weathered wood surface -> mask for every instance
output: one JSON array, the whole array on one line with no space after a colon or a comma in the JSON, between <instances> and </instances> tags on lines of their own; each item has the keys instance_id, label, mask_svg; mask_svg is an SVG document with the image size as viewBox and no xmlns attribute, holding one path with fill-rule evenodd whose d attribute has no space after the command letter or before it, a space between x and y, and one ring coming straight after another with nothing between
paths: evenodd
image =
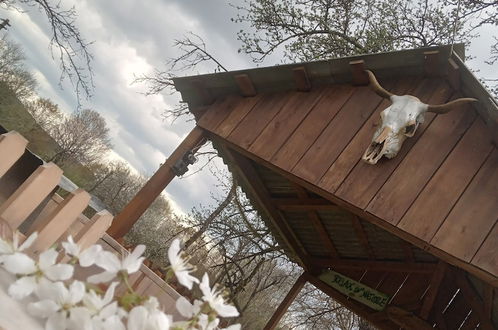
<instances>
[{"instance_id":1,"label":"weathered wood surface","mask_svg":"<svg viewBox=\"0 0 498 330\"><path fill-rule=\"evenodd\" d=\"M229 144L254 155L254 160L266 166L275 167L307 185L315 187L314 191L344 207L364 218L386 221L383 227L397 234L404 233L401 237L409 240L452 263L480 268L496 278L498 274L497 260L491 251L498 251L495 224L498 218L498 174L497 153L485 124L470 105L443 115L426 114L425 121L418 129L414 137L407 139L398 155L392 160L383 159L376 166L361 162L361 156L368 146L379 121L379 113L391 103L379 97L367 87L355 87L348 85L328 85L320 88L315 86L307 93L293 91L269 94L259 94L255 97L234 99L222 106L215 103L206 113L213 112L203 121L199 122L200 126L224 139ZM446 81L436 78L406 77L381 82L387 88L398 94L412 94L429 104L440 104L460 96ZM285 211L298 210L296 205L286 207ZM391 285L384 281L380 285ZM362 241L364 250L367 243Z\"/></svg>"}]
</instances>

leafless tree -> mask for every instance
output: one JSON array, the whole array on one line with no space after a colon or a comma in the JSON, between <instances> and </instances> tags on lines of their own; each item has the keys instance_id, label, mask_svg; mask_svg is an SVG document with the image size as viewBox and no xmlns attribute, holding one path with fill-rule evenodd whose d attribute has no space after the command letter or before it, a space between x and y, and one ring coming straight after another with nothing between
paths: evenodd
<instances>
[{"instance_id":1,"label":"leafless tree","mask_svg":"<svg viewBox=\"0 0 498 330\"><path fill-rule=\"evenodd\" d=\"M70 159L77 161L83 164L90 164L107 152L111 146L109 134L109 130L103 117L96 111L88 109L74 112L69 116L65 118L56 125L53 126L49 133L58 144L59 148L49 160L59 163L62 163Z\"/></svg>"},{"instance_id":2,"label":"leafless tree","mask_svg":"<svg viewBox=\"0 0 498 330\"><path fill-rule=\"evenodd\" d=\"M90 97L93 87L93 74L91 66L92 56L89 49L91 43L86 41L82 35L76 24L77 13L74 7L69 7L65 6L63 1L57 0L0 0L0 8L16 10L23 12L33 10L37 10L46 16L51 33L50 47L52 52L52 56L58 61L61 69L61 82L67 78L74 87L78 100L81 101L81 96Z\"/></svg>"},{"instance_id":3,"label":"leafless tree","mask_svg":"<svg viewBox=\"0 0 498 330\"><path fill-rule=\"evenodd\" d=\"M39 126L46 131L49 132L57 125L60 123L63 118L63 115L57 104L53 103L50 99L44 98L39 98L33 101L28 101L24 103L26 109L31 115Z\"/></svg>"},{"instance_id":4,"label":"leafless tree","mask_svg":"<svg viewBox=\"0 0 498 330\"><path fill-rule=\"evenodd\" d=\"M135 81L135 83L144 83L147 87L145 95L153 95L161 93L173 94L177 92L174 87L173 78L182 73L188 73L195 69L201 64L210 66L212 72L229 71L226 67L208 51L204 40L198 35L191 31L181 38L174 41L173 46L181 52L177 57L167 59L165 68L156 68L152 75L141 75ZM171 117L175 119L184 116L191 116L187 104L181 102L171 109L166 109L163 114L166 119Z\"/></svg>"},{"instance_id":5,"label":"leafless tree","mask_svg":"<svg viewBox=\"0 0 498 330\"><path fill-rule=\"evenodd\" d=\"M8 40L5 36L0 39L0 80L6 83L19 100L25 101L33 95L37 86L37 82L31 73L25 68L24 63L25 57L21 47L17 44Z\"/></svg>"}]
</instances>

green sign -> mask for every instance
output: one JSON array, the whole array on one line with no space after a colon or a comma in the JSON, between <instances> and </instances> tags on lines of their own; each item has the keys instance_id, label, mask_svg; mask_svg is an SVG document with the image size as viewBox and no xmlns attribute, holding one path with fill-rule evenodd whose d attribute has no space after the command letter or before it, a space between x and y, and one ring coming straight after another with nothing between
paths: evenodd
<instances>
[{"instance_id":1,"label":"green sign","mask_svg":"<svg viewBox=\"0 0 498 330\"><path fill-rule=\"evenodd\" d=\"M335 289L357 301L370 307L375 310L380 311L385 308L389 300L389 296L360 283L336 272L329 270L320 275L319 278L324 282Z\"/></svg>"}]
</instances>

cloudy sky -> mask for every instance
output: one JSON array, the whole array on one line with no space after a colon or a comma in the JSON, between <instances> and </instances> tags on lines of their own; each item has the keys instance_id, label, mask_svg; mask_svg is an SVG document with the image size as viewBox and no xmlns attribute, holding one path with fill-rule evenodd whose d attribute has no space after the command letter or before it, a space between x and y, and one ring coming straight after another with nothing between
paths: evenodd
<instances>
[{"instance_id":1,"label":"cloudy sky","mask_svg":"<svg viewBox=\"0 0 498 330\"><path fill-rule=\"evenodd\" d=\"M104 116L110 127L115 153L126 160L138 171L144 174L152 174L189 131L193 127L193 123L179 120L172 124L163 120L160 113L177 102L177 97L155 96L146 97L140 93L145 87L131 83L136 75L151 73L154 68L161 68L167 58L175 57L176 51L171 44L190 30L203 37L210 51L231 71L255 66L249 59L237 53L238 45L235 34L242 27L231 22L230 18L236 16L236 10L228 4L228 0L149 0L145 1L127 0L67 0L61 2L74 5L79 15L76 23L86 40L95 42L90 48L94 56L93 64L95 88L94 95L84 106L97 110ZM64 83L62 91L58 84L60 72L57 63L53 61L48 46L50 38L46 17L33 10L26 13L0 10L0 18L9 18L12 26L7 32L10 39L17 41L24 48L30 69L35 73L40 85L38 94L52 99L68 112L76 109L76 100L71 86ZM205 170L200 173L181 180L174 180L167 189L168 194L181 210L188 211L193 206L211 201L210 195L217 192L217 180L209 171ZM477 57L469 63L471 67L481 70L481 74L488 76L492 69L483 63L492 40L492 29L481 31L482 37L473 43L470 52ZM199 73L204 73L210 69L199 67ZM230 0L232 4L242 0Z\"/></svg>"}]
</instances>

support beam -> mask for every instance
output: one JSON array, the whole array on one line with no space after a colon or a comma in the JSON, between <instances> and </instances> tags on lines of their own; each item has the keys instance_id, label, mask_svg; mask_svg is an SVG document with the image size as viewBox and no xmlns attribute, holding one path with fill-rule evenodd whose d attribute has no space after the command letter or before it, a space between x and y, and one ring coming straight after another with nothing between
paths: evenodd
<instances>
[{"instance_id":1,"label":"support beam","mask_svg":"<svg viewBox=\"0 0 498 330\"><path fill-rule=\"evenodd\" d=\"M369 78L366 72L365 71L366 67L365 66L365 62L362 60L356 60L354 61L350 61L349 63L352 76L352 81L353 85L368 85L369 83Z\"/></svg>"},{"instance_id":2,"label":"support beam","mask_svg":"<svg viewBox=\"0 0 498 330\"><path fill-rule=\"evenodd\" d=\"M467 302L472 308L472 313L476 313L480 321L479 325L479 329L490 330L495 329L491 322L491 319L487 316L485 311L484 304L479 295L472 286L468 280L466 275L464 271L460 270L456 270L454 274L455 274L455 280Z\"/></svg>"},{"instance_id":3,"label":"support beam","mask_svg":"<svg viewBox=\"0 0 498 330\"><path fill-rule=\"evenodd\" d=\"M388 306L386 310L389 319L404 329L430 330L435 329L431 325L417 316L411 312L405 310L396 306Z\"/></svg>"},{"instance_id":4,"label":"support beam","mask_svg":"<svg viewBox=\"0 0 498 330\"><path fill-rule=\"evenodd\" d=\"M456 91L459 91L461 86L460 76L460 72L459 67L454 60L450 58L449 60L448 58L447 79L451 87Z\"/></svg>"},{"instance_id":5,"label":"support beam","mask_svg":"<svg viewBox=\"0 0 498 330\"><path fill-rule=\"evenodd\" d=\"M444 261L440 261L437 266L435 271L431 279L430 285L427 293L424 298L420 313L419 314L422 319L426 320L428 319L433 306L437 296L438 291L447 270L448 266Z\"/></svg>"},{"instance_id":6,"label":"support beam","mask_svg":"<svg viewBox=\"0 0 498 330\"><path fill-rule=\"evenodd\" d=\"M248 97L255 96L257 93L253 83L252 82L251 78L246 74L241 74L233 76L238 86L240 91L243 96Z\"/></svg>"},{"instance_id":7,"label":"support beam","mask_svg":"<svg viewBox=\"0 0 498 330\"><path fill-rule=\"evenodd\" d=\"M366 233L360 220L358 216L352 214L351 217L352 224L358 239L363 248L365 252L371 260L375 259L375 255L372 248L370 246L368 238Z\"/></svg>"},{"instance_id":8,"label":"support beam","mask_svg":"<svg viewBox=\"0 0 498 330\"><path fill-rule=\"evenodd\" d=\"M437 264L433 263L421 263L413 262L415 263L391 261L376 261L355 259L353 260L341 259L321 258L311 257L311 261L314 266L319 269L328 268L332 268L340 272L341 269L352 270L362 270L379 271L396 272L429 273L433 273Z\"/></svg>"},{"instance_id":9,"label":"support beam","mask_svg":"<svg viewBox=\"0 0 498 330\"><path fill-rule=\"evenodd\" d=\"M303 92L307 92L311 90L311 83L310 81L307 73L305 67L292 68L295 85L297 90Z\"/></svg>"},{"instance_id":10,"label":"support beam","mask_svg":"<svg viewBox=\"0 0 498 330\"><path fill-rule=\"evenodd\" d=\"M298 258L302 267L306 270L310 270L309 255L307 252L298 240L294 233L288 226L281 212L274 206L270 194L261 180L258 174L249 160L223 145L223 151L230 161L238 167L237 175L245 182L250 191L249 192L255 199L257 204L259 204L271 219L282 238Z\"/></svg>"},{"instance_id":11,"label":"support beam","mask_svg":"<svg viewBox=\"0 0 498 330\"><path fill-rule=\"evenodd\" d=\"M424 52L424 72L425 76L429 77L433 77L438 75L440 74L439 59L439 51L428 51Z\"/></svg>"},{"instance_id":12,"label":"support beam","mask_svg":"<svg viewBox=\"0 0 498 330\"><path fill-rule=\"evenodd\" d=\"M139 218L154 201L172 180L176 176L172 168L178 160L182 158L186 152L191 150L196 147L204 141L204 130L196 126L173 152L170 156L142 188L115 218L111 226L108 230L109 235L116 239L123 237L132 227Z\"/></svg>"},{"instance_id":13,"label":"support beam","mask_svg":"<svg viewBox=\"0 0 498 330\"><path fill-rule=\"evenodd\" d=\"M323 244L327 249L329 256L333 259L338 259L338 253L331 238L328 233L324 225L316 212L310 211L307 215L316 232L317 232Z\"/></svg>"},{"instance_id":14,"label":"support beam","mask_svg":"<svg viewBox=\"0 0 498 330\"><path fill-rule=\"evenodd\" d=\"M284 298L264 328L264 330L272 330L276 328L283 315L284 315L289 307L295 299L303 287L306 282L306 275L302 274L297 280L292 287L288 293Z\"/></svg>"}]
</instances>

